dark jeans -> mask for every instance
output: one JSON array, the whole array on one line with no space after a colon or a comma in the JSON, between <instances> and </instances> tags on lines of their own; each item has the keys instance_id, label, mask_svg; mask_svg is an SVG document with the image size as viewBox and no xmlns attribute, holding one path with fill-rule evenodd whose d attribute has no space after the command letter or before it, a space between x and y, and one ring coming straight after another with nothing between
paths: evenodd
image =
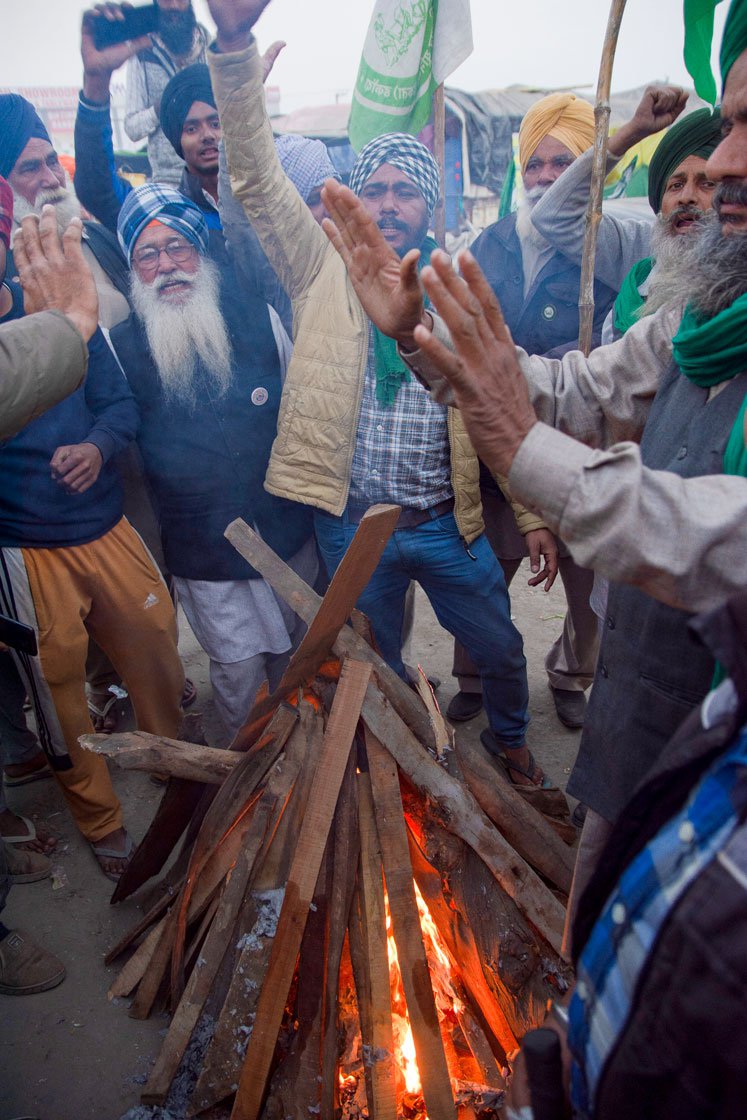
<instances>
[{"instance_id":1,"label":"dark jeans","mask_svg":"<svg viewBox=\"0 0 747 1120\"><path fill-rule=\"evenodd\" d=\"M523 746L528 722L528 687L522 637L510 619L509 601L502 569L483 535L466 548L459 534L453 513L449 513L413 528L396 530L388 542L380 562L357 604L370 620L383 657L400 677L407 679L401 655L401 640L405 597L410 579L421 584L441 624L467 648L480 672L488 721L501 747L511 749ZM338 566L358 527L344 514L340 519L316 510L315 527L319 547L330 576Z\"/></svg>"}]
</instances>

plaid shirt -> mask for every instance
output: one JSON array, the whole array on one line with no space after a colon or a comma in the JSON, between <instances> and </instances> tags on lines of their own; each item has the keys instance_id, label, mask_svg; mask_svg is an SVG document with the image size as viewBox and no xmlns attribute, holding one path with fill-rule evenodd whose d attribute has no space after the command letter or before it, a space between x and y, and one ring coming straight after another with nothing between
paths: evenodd
<instances>
[{"instance_id":1,"label":"plaid shirt","mask_svg":"<svg viewBox=\"0 0 747 1120\"><path fill-rule=\"evenodd\" d=\"M449 441L447 427L447 409L432 400L429 393L412 377L400 387L394 405L385 408L377 402L373 339L373 333L369 328L368 353L362 402L358 422L352 468L349 500L356 505L365 506L374 503L393 503L412 508L429 509L452 496Z\"/></svg>"},{"instance_id":2,"label":"plaid shirt","mask_svg":"<svg viewBox=\"0 0 747 1120\"><path fill-rule=\"evenodd\" d=\"M633 1008L636 987L665 920L690 885L717 854L735 830L742 805L735 803L738 772L747 765L747 730L745 726L729 750L717 760L693 792L682 811L670 820L629 865L606 905L580 958L575 992L569 1008L569 1044L575 1060L572 1072L572 1100L577 1117L587 1118L593 1115L600 1079Z\"/></svg>"}]
</instances>

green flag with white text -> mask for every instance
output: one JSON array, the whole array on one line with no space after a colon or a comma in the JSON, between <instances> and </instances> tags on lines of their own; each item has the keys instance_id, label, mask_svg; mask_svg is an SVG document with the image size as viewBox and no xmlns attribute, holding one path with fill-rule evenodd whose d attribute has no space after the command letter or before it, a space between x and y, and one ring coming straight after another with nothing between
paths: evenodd
<instances>
[{"instance_id":1,"label":"green flag with white text","mask_svg":"<svg viewBox=\"0 0 747 1120\"><path fill-rule=\"evenodd\" d=\"M354 149L359 150L370 140L379 135L390 132L418 133L429 120L434 89L472 52L472 39L469 0L376 0L367 34L353 96L349 125L349 138Z\"/></svg>"}]
</instances>

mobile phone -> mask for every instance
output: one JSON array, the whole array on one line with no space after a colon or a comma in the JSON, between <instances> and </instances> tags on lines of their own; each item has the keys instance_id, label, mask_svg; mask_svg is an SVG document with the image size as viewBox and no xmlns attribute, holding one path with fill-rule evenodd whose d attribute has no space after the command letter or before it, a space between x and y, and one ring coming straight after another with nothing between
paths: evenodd
<instances>
[{"instance_id":1,"label":"mobile phone","mask_svg":"<svg viewBox=\"0 0 747 1120\"><path fill-rule=\"evenodd\" d=\"M34 628L0 613L0 641L9 647L23 653L33 656L37 655L37 638Z\"/></svg>"},{"instance_id":2,"label":"mobile phone","mask_svg":"<svg viewBox=\"0 0 747 1120\"><path fill-rule=\"evenodd\" d=\"M93 21L93 32L94 44L98 50L156 31L158 27L159 17L159 10L156 2L136 7L122 9L124 18L120 20L109 20L103 16L94 16Z\"/></svg>"}]
</instances>

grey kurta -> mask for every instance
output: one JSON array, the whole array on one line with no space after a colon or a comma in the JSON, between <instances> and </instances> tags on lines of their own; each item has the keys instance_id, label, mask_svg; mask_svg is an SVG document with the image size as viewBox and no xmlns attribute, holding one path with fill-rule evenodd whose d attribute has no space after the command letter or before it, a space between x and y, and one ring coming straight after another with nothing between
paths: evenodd
<instances>
[{"instance_id":1,"label":"grey kurta","mask_svg":"<svg viewBox=\"0 0 747 1120\"><path fill-rule=\"evenodd\" d=\"M713 659L688 630L691 613L660 603L633 586L611 585L601 650L577 760L567 790L608 820L613 822L678 725L708 691L714 668ZM725 447L747 390L747 373L736 376L715 396L693 384L672 364L655 397L641 443L642 462L651 469L669 471L684 478L721 473ZM661 533L677 533L678 525L661 525Z\"/></svg>"}]
</instances>

